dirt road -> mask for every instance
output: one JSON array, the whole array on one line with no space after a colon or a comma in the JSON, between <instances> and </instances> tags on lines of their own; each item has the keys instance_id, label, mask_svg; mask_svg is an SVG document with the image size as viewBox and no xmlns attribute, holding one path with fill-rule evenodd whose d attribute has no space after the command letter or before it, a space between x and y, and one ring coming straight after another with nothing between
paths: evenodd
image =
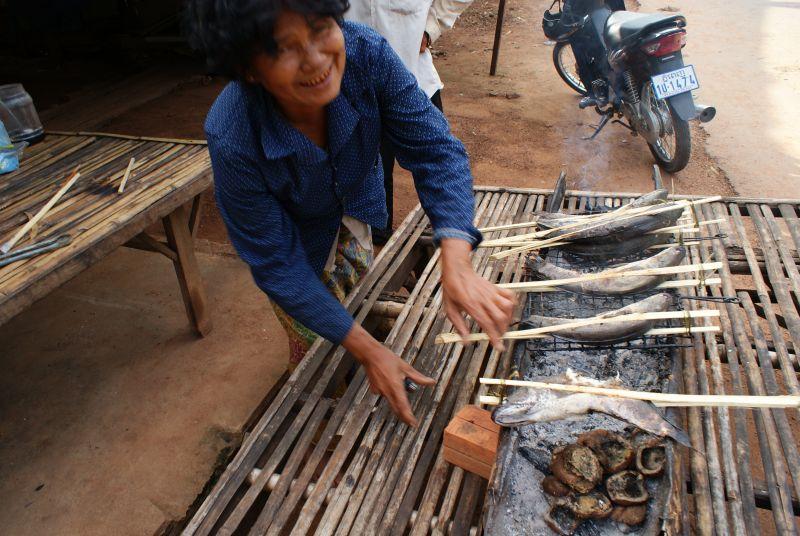
<instances>
[{"instance_id":1,"label":"dirt road","mask_svg":"<svg viewBox=\"0 0 800 536\"><path fill-rule=\"evenodd\" d=\"M707 150L727 173L733 186L743 196L800 197L800 101L800 60L794 50L800 41L800 4L793 2L762 0L708 0L701 2L673 0L672 6L687 16L688 43L686 49L687 62L696 65L701 88L698 92L701 100L717 106L718 114L714 121L704 126L708 133ZM668 5L664 0L642 0L640 11L655 11Z\"/></svg>"}]
</instances>

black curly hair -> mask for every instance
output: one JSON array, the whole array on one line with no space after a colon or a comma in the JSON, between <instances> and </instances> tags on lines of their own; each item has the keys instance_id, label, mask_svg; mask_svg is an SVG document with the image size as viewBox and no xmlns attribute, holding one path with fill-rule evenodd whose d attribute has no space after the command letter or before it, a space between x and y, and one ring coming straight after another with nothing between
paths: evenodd
<instances>
[{"instance_id":1,"label":"black curly hair","mask_svg":"<svg viewBox=\"0 0 800 536\"><path fill-rule=\"evenodd\" d=\"M349 0L188 0L185 11L184 26L191 46L205 55L209 71L213 74L242 79L254 53L262 51L273 55L276 51L277 45L273 37L274 24L281 11L294 11L310 18L323 17L332 17L340 23L349 6Z\"/></svg>"}]
</instances>

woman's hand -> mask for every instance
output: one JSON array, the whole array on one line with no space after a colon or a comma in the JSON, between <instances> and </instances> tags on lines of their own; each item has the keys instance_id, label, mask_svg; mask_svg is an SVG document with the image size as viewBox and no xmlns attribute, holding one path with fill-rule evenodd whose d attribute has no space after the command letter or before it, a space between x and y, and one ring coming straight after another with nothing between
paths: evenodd
<instances>
[{"instance_id":1,"label":"woman's hand","mask_svg":"<svg viewBox=\"0 0 800 536\"><path fill-rule=\"evenodd\" d=\"M445 312L457 331L462 337L468 335L469 331L463 313L470 315L487 334L494 348L501 352L504 348L501 336L507 331L512 318L514 304L512 292L497 287L476 274L470 260L471 245L464 240L452 238L444 238L441 242L442 274L441 278L444 295L444 304Z\"/></svg>"},{"instance_id":2,"label":"woman's hand","mask_svg":"<svg viewBox=\"0 0 800 536\"><path fill-rule=\"evenodd\" d=\"M413 367L376 340L359 325L355 323L342 344L364 367L368 378L371 392L384 396L395 414L408 425L414 427L418 424L412 412L405 388L404 379L408 378L419 385L434 385L436 381L416 371Z\"/></svg>"}]
</instances>

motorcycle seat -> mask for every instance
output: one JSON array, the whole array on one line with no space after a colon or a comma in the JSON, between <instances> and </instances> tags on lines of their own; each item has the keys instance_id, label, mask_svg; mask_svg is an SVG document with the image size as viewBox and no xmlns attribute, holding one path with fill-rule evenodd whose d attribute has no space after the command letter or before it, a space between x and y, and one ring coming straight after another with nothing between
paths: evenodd
<instances>
[{"instance_id":1,"label":"motorcycle seat","mask_svg":"<svg viewBox=\"0 0 800 536\"><path fill-rule=\"evenodd\" d=\"M642 14L625 11L615 11L607 19L604 30L604 38L608 49L612 50L620 48L634 41L649 31L675 25L682 27L686 22L685 17L681 15Z\"/></svg>"}]
</instances>

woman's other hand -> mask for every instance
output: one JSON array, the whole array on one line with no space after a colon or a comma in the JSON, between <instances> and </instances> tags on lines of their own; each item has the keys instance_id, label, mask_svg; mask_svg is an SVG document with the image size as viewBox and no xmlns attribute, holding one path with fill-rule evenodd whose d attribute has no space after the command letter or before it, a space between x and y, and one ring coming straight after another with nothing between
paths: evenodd
<instances>
[{"instance_id":1,"label":"woman's other hand","mask_svg":"<svg viewBox=\"0 0 800 536\"><path fill-rule=\"evenodd\" d=\"M489 337L494 348L501 351L505 348L501 337L507 330L512 318L514 304L512 292L497 287L475 273L470 260L471 245L464 240L453 238L443 238L441 242L442 274L441 278L444 295L445 312L457 331L462 337L468 335L469 331L463 312L472 317Z\"/></svg>"},{"instance_id":2,"label":"woman's other hand","mask_svg":"<svg viewBox=\"0 0 800 536\"><path fill-rule=\"evenodd\" d=\"M405 423L414 428L417 424L417 420L412 412L405 388L404 380L408 378L417 384L430 386L436 384L435 380L422 374L375 339L358 324L355 324L341 344L364 366L371 392L384 396L395 414Z\"/></svg>"}]
</instances>

